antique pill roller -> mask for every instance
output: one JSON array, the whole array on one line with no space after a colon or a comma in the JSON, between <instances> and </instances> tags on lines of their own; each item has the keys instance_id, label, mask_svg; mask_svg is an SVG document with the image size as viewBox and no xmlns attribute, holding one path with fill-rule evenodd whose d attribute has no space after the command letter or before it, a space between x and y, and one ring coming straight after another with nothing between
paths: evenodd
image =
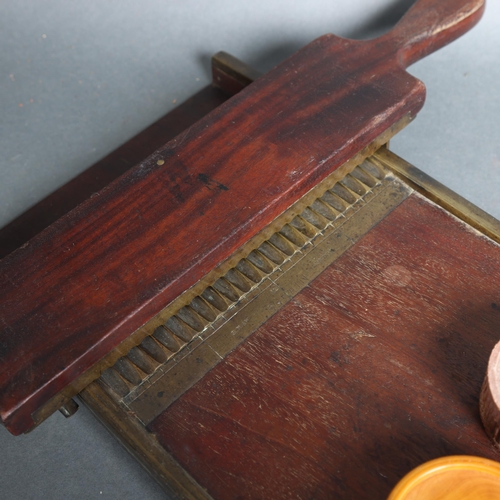
<instances>
[{"instance_id":1,"label":"antique pill roller","mask_svg":"<svg viewBox=\"0 0 500 500\"><path fill-rule=\"evenodd\" d=\"M235 96L1 261L0 417L12 434L25 433L59 408L71 414L73 397L78 394L169 492L187 497L298 496L385 495L409 469L439 454L470 454L497 457L469 406L476 400L481 360L495 342L499 323L496 301L499 223L429 179L381 146L413 119L424 103L425 87L404 68L465 32L478 21L484 7L481 0L435 2L420 0L391 32L375 40L359 42L326 34L256 81L222 55L214 61L214 83ZM468 353L470 372L462 378L463 351ZM458 444L453 438L459 426L465 436ZM452 386L458 379L463 386L458 397Z\"/></svg>"}]
</instances>

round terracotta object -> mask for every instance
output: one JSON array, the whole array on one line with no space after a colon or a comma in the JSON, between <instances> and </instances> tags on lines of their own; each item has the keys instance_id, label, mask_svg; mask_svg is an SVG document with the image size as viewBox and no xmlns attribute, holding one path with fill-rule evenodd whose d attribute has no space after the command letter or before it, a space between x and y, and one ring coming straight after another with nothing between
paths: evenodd
<instances>
[{"instance_id":1,"label":"round terracotta object","mask_svg":"<svg viewBox=\"0 0 500 500\"><path fill-rule=\"evenodd\" d=\"M500 463L479 457L467 456L449 456L427 462L407 474L396 486L387 500L500 500Z\"/></svg>"},{"instance_id":2,"label":"round terracotta object","mask_svg":"<svg viewBox=\"0 0 500 500\"><path fill-rule=\"evenodd\" d=\"M488 364L487 373L482 388L480 398L480 413L483 424L487 434L496 447L500 448L500 357L500 342L495 345L490 356Z\"/></svg>"}]
</instances>

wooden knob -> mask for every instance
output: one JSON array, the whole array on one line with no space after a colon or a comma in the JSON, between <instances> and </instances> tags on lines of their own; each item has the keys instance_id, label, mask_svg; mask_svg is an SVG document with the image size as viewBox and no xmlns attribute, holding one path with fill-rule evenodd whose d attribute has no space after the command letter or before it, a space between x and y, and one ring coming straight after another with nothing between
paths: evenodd
<instances>
[{"instance_id":1,"label":"wooden knob","mask_svg":"<svg viewBox=\"0 0 500 500\"><path fill-rule=\"evenodd\" d=\"M498 500L500 496L500 464L491 460L470 456L449 456L427 462L407 474L396 486L387 500Z\"/></svg>"},{"instance_id":2,"label":"wooden knob","mask_svg":"<svg viewBox=\"0 0 500 500\"><path fill-rule=\"evenodd\" d=\"M490 356L486 376L483 383L480 398L480 413L483 424L487 434L497 448L500 448L500 341L495 346Z\"/></svg>"}]
</instances>

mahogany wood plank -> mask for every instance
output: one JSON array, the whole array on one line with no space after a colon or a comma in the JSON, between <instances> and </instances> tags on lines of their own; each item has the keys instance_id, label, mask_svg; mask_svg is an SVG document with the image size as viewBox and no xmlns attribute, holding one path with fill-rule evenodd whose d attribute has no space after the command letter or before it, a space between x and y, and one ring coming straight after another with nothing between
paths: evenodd
<instances>
[{"instance_id":1,"label":"mahogany wood plank","mask_svg":"<svg viewBox=\"0 0 500 500\"><path fill-rule=\"evenodd\" d=\"M374 41L352 41L329 35L319 38L144 160L122 177L65 216L0 262L0 418L15 435L33 426L32 413L98 361L145 322L222 261L322 179L360 151L405 116L415 115L424 103L425 86L403 70L407 65L460 35L478 21L483 11L483 0L462 0L439 2L420 0L391 32Z\"/></svg>"},{"instance_id":2,"label":"mahogany wood plank","mask_svg":"<svg viewBox=\"0 0 500 500\"><path fill-rule=\"evenodd\" d=\"M470 454L499 460L499 455L486 436L479 417L478 399L489 355L500 330L500 296L497 284L500 278L500 247L420 196L413 194L291 301L149 426L162 444L214 498L268 498L272 491L272 498L332 498L383 499L407 472L424 462L443 455Z\"/></svg>"}]
</instances>

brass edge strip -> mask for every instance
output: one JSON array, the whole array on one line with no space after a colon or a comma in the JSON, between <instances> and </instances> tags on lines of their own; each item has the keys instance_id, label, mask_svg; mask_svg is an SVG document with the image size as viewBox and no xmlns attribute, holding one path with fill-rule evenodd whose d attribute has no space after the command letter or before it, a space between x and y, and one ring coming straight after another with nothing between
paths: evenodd
<instances>
[{"instance_id":1,"label":"brass edge strip","mask_svg":"<svg viewBox=\"0 0 500 500\"><path fill-rule=\"evenodd\" d=\"M350 217L302 253L300 259L292 267L265 283L264 289L220 327L179 361L168 362L160 377L150 384L133 400L127 406L123 400L124 407L134 413L146 426L187 390L197 382L229 353L306 286L328 266L339 257L413 192L407 185L396 179L387 179L385 188L355 212L356 217Z\"/></svg>"},{"instance_id":2,"label":"brass edge strip","mask_svg":"<svg viewBox=\"0 0 500 500\"><path fill-rule=\"evenodd\" d=\"M471 226L498 243L500 243L500 221L499 221L444 185L437 181L392 152L385 148L381 148L371 158L376 164L389 169L418 192L437 204Z\"/></svg>"},{"instance_id":3,"label":"brass edge strip","mask_svg":"<svg viewBox=\"0 0 500 500\"><path fill-rule=\"evenodd\" d=\"M98 382L94 382L80 393L79 397L90 410L101 422L120 442L127 450L153 477L162 487L171 498L180 498L194 500L211 500L211 497L158 442L153 434L149 433L134 417L126 413L122 409Z\"/></svg>"}]
</instances>

